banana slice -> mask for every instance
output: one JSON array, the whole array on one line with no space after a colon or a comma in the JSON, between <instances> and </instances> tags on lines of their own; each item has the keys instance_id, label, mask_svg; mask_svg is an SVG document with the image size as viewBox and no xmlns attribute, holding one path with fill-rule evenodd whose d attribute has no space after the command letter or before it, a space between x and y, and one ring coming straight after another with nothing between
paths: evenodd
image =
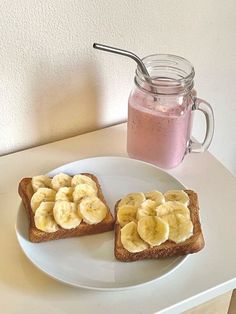
<instances>
[{"instance_id":1,"label":"banana slice","mask_svg":"<svg viewBox=\"0 0 236 314\"><path fill-rule=\"evenodd\" d=\"M40 176L36 176L32 177L32 186L35 193L39 188L51 188L51 178L45 175L38 175Z\"/></svg>"},{"instance_id":2,"label":"banana slice","mask_svg":"<svg viewBox=\"0 0 236 314\"><path fill-rule=\"evenodd\" d=\"M65 201L56 201L56 202L53 209L54 218L58 225L65 229L71 229L77 227L81 223L82 219L82 218L79 214L75 204L71 202Z\"/></svg>"},{"instance_id":3,"label":"banana slice","mask_svg":"<svg viewBox=\"0 0 236 314\"><path fill-rule=\"evenodd\" d=\"M165 198L163 194L160 192L156 190L154 191L153 191L145 193L145 196L147 200L151 200L155 202L156 204L156 206L158 206L164 203L165 202Z\"/></svg>"},{"instance_id":4,"label":"banana slice","mask_svg":"<svg viewBox=\"0 0 236 314\"><path fill-rule=\"evenodd\" d=\"M96 224L100 222L106 217L107 213L107 208L106 206L98 197L94 196L89 196L91 197L87 197L83 198L79 204L79 210L82 217L84 221L85 222L89 224Z\"/></svg>"},{"instance_id":5,"label":"banana slice","mask_svg":"<svg viewBox=\"0 0 236 314\"><path fill-rule=\"evenodd\" d=\"M124 205L120 207L118 207L117 216L118 221L121 226L122 227L126 225L127 224L132 221L136 221L136 218L137 210L134 206L130 205Z\"/></svg>"},{"instance_id":6,"label":"banana slice","mask_svg":"<svg viewBox=\"0 0 236 314\"><path fill-rule=\"evenodd\" d=\"M55 191L49 188L39 188L33 195L31 199L31 207L33 212L35 213L36 210L42 202L51 201L55 201L55 197L56 193Z\"/></svg>"},{"instance_id":7,"label":"banana slice","mask_svg":"<svg viewBox=\"0 0 236 314\"><path fill-rule=\"evenodd\" d=\"M73 198L74 202L76 202L80 201L83 197L96 196L97 192L92 185L90 185L86 183L82 184L80 184L75 186L73 194Z\"/></svg>"},{"instance_id":8,"label":"banana slice","mask_svg":"<svg viewBox=\"0 0 236 314\"><path fill-rule=\"evenodd\" d=\"M167 215L166 220L167 220L170 227L169 238L171 240L175 242L175 243L179 243L184 241L193 235L193 225L191 220L180 214L176 214L173 220L173 217L168 217Z\"/></svg>"},{"instance_id":9,"label":"banana slice","mask_svg":"<svg viewBox=\"0 0 236 314\"><path fill-rule=\"evenodd\" d=\"M79 174L80 175L77 175L73 176L72 180L71 181L71 186L74 187L80 184L86 184L91 185L94 189L95 190L97 191L97 186L95 181L94 181L89 177L88 176Z\"/></svg>"},{"instance_id":10,"label":"banana slice","mask_svg":"<svg viewBox=\"0 0 236 314\"><path fill-rule=\"evenodd\" d=\"M124 205L131 205L137 209L141 204L144 200L145 202L145 197L144 193L140 192L136 193L131 193L126 196L122 199L121 200L118 205L120 207Z\"/></svg>"},{"instance_id":11,"label":"banana slice","mask_svg":"<svg viewBox=\"0 0 236 314\"><path fill-rule=\"evenodd\" d=\"M130 252L133 253L139 252L144 250L148 248L149 247L147 243L142 240L138 233L136 223L132 221L125 225L121 230L121 242L124 248Z\"/></svg>"},{"instance_id":12,"label":"banana slice","mask_svg":"<svg viewBox=\"0 0 236 314\"><path fill-rule=\"evenodd\" d=\"M182 203L186 206L190 205L189 204L189 197L187 193L182 190L170 190L165 193L164 194L165 200L168 201L178 201Z\"/></svg>"},{"instance_id":13,"label":"banana slice","mask_svg":"<svg viewBox=\"0 0 236 314\"><path fill-rule=\"evenodd\" d=\"M53 208L55 203L53 202L42 202L38 208L37 209L35 213L34 219L36 228L38 229L49 233L57 231L59 228L59 227L56 222L53 215Z\"/></svg>"},{"instance_id":14,"label":"banana slice","mask_svg":"<svg viewBox=\"0 0 236 314\"><path fill-rule=\"evenodd\" d=\"M156 210L155 210L157 206L156 207L156 202L150 199L148 199L144 201L138 209L137 212L137 220L139 220L144 217L147 216L156 216Z\"/></svg>"},{"instance_id":15,"label":"banana slice","mask_svg":"<svg viewBox=\"0 0 236 314\"><path fill-rule=\"evenodd\" d=\"M63 187L59 189L56 194L55 199L56 201L61 200L67 201L69 202L73 202L73 193L74 189L71 187Z\"/></svg>"},{"instance_id":16,"label":"banana slice","mask_svg":"<svg viewBox=\"0 0 236 314\"><path fill-rule=\"evenodd\" d=\"M191 217L190 216L190 212L187 206L186 207L183 203L176 201L168 201L161 205L159 205L156 209L156 214L157 216L162 218L167 215L174 213L175 214L181 214L187 218Z\"/></svg>"},{"instance_id":17,"label":"banana slice","mask_svg":"<svg viewBox=\"0 0 236 314\"><path fill-rule=\"evenodd\" d=\"M52 178L51 184L53 189L57 191L62 187L70 187L71 185L71 179L72 179L69 175L62 173L60 173L56 175Z\"/></svg>"},{"instance_id":18,"label":"banana slice","mask_svg":"<svg viewBox=\"0 0 236 314\"><path fill-rule=\"evenodd\" d=\"M169 232L169 226L167 222L158 217L150 216L146 216L139 220L137 229L140 236L143 240L152 246L156 246L161 244L168 240Z\"/></svg>"},{"instance_id":19,"label":"banana slice","mask_svg":"<svg viewBox=\"0 0 236 314\"><path fill-rule=\"evenodd\" d=\"M169 235L169 239L177 243L184 241L189 238L192 234L193 230L193 225L191 221L189 209L183 203L176 201L169 201L161 205L156 208L158 218L159 217L160 217L169 224L170 230Z\"/></svg>"}]
</instances>

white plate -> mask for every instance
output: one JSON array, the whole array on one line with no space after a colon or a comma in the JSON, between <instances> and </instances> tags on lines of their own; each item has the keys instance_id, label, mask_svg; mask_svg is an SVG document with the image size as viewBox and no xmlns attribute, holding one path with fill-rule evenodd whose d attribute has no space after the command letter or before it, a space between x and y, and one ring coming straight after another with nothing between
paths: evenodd
<instances>
[{"instance_id":1,"label":"white plate","mask_svg":"<svg viewBox=\"0 0 236 314\"><path fill-rule=\"evenodd\" d=\"M161 278L172 272L183 263L186 257L174 257L161 260L148 260L129 263L120 262L115 259L113 251L113 243L114 241L113 232L109 232L97 235L93 235L76 238L72 238L55 241L36 244L29 242L27 234L28 230L28 220L22 204L18 213L16 225L16 232L18 240L22 249L31 262L46 274L60 281L74 286L92 289L103 290L115 290L136 287ZM137 191L148 191L156 189L164 192L169 189L181 189L185 187L182 184L170 175L154 166L143 162L132 159L119 157L97 157L78 161L59 167L48 174L52 176L60 172L64 172L73 175L82 172L89 172L95 174L98 178L107 202L113 212L115 202L127 193Z\"/></svg>"}]
</instances>

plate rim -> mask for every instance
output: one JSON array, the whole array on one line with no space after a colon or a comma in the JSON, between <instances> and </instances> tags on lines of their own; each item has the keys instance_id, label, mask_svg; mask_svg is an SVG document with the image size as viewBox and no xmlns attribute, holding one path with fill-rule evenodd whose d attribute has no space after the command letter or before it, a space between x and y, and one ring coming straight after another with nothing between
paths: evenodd
<instances>
[{"instance_id":1,"label":"plate rim","mask_svg":"<svg viewBox=\"0 0 236 314\"><path fill-rule=\"evenodd\" d=\"M22 206L24 206L21 199L21 201L17 212L17 216L15 224L15 230L18 243L20 247L24 254L31 263L39 270L51 278L66 285L78 288L82 288L87 290L108 291L117 291L134 289L145 286L145 285L152 284L161 280L165 277L170 275L180 267L181 267L188 257L188 255L182 256L178 256L182 259L173 268L159 276L150 280L144 282L118 287L101 287L86 285L78 283L74 283L57 277L48 272L39 265L32 260L32 259L26 252L21 241L21 236L18 230L18 216L20 212ZM156 168L156 169L164 174L169 176L175 179L181 185L186 188L184 184L164 170L154 165L144 161L123 156L113 156L105 155L103 156L95 156L76 160L59 166L53 169L46 173L47 176L54 172L59 172L61 168L66 166L71 167L75 164L77 164L82 161L87 161L99 159L114 159L125 160L131 162L136 162L147 166Z\"/></svg>"}]
</instances>

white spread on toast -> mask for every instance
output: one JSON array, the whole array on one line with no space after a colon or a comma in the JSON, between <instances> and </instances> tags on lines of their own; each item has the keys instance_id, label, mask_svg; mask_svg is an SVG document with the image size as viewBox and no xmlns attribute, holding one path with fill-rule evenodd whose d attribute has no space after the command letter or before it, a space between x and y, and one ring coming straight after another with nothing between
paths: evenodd
<instances>
[{"instance_id":1,"label":"white spread on toast","mask_svg":"<svg viewBox=\"0 0 236 314\"><path fill-rule=\"evenodd\" d=\"M131 193L126 196L118 203L117 216L117 220L121 227L121 243L130 253L139 252L149 247L157 246L168 240L178 243L182 242L191 237L193 233L193 224L190 217L190 211L188 207L189 203L189 196L184 190L169 190L163 194L158 191L153 191L145 193Z\"/></svg>"},{"instance_id":2,"label":"white spread on toast","mask_svg":"<svg viewBox=\"0 0 236 314\"><path fill-rule=\"evenodd\" d=\"M97 197L98 190L96 182L86 175L78 174L72 177L64 173L60 173L52 178L43 175L32 177L32 187L34 191L31 200L31 207L34 214L34 220L37 228L45 232L54 232L58 230L59 226L64 229L71 229L77 227L83 221L89 224L96 224L102 221L106 217L108 210L107 206Z\"/></svg>"}]
</instances>

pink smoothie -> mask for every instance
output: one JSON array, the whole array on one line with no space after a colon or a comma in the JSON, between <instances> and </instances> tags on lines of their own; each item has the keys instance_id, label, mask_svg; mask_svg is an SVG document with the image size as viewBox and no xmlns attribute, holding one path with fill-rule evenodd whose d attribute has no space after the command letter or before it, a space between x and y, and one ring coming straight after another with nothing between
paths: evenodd
<instances>
[{"instance_id":1,"label":"pink smoothie","mask_svg":"<svg viewBox=\"0 0 236 314\"><path fill-rule=\"evenodd\" d=\"M156 101L155 103L152 96L143 96L143 94L136 91L129 99L128 112L127 148L129 156L138 159L153 163L163 168L172 168L178 165L182 160L185 154L190 135L190 129L191 123L190 119L191 115L191 107L181 103L179 99L170 99L170 105L162 105Z\"/></svg>"}]
</instances>

